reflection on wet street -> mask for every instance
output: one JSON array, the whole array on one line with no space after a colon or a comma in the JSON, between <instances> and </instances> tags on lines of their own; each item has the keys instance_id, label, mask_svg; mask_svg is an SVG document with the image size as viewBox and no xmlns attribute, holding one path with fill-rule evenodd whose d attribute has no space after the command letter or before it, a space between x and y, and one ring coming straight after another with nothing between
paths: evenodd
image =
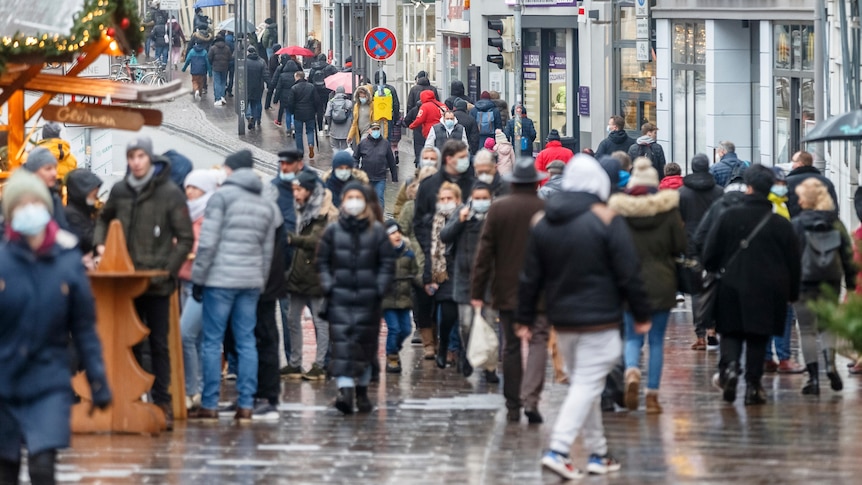
<instances>
[{"instance_id":1,"label":"reflection on wet street","mask_svg":"<svg viewBox=\"0 0 862 485\"><path fill-rule=\"evenodd\" d=\"M402 353L405 371L402 375L382 375L380 384L372 384L372 399L378 405L371 414L345 417L329 405L335 395L335 383L283 382L280 422L238 425L228 418L216 424L178 423L175 431L154 437L121 435L75 435L71 449L61 453L58 478L63 483L228 483L297 484L343 483L356 484L515 484L558 483L557 477L542 473L538 462L566 388L551 381L551 365L540 409L545 417L545 425L508 424L500 388L487 386L477 374L466 381L452 369L438 370L432 361L421 361L421 346L412 346ZM806 376L769 374L763 379L771 402L759 408L725 404L709 382L718 358L717 352L689 351L693 335L689 312L675 311L669 327L661 394L664 415L646 416L643 411L604 414L610 450L623 464L622 471L603 477L586 477L582 483L637 484L694 483L699 484L744 483L820 484L859 483L862 466L856 447L862 438L857 377L847 376L842 362L845 390L839 394L823 388L820 398L800 395ZM572 454L576 466L584 466L585 456L577 444ZM233 397L233 382L226 383L223 401ZM312 349L313 330L307 329L305 349Z\"/></svg>"}]
</instances>

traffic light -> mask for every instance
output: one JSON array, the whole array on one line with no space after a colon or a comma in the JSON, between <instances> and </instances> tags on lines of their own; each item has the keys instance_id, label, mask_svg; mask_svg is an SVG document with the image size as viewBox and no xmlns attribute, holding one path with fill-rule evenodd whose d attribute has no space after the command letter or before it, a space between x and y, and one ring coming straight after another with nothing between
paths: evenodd
<instances>
[{"instance_id":1,"label":"traffic light","mask_svg":"<svg viewBox=\"0 0 862 485\"><path fill-rule=\"evenodd\" d=\"M503 19L493 20L488 20L488 29L496 33L499 37L489 35L487 45L497 49L497 54L491 54L487 56L487 61L498 66L501 69L511 69L513 66L514 20L511 16Z\"/></svg>"}]
</instances>

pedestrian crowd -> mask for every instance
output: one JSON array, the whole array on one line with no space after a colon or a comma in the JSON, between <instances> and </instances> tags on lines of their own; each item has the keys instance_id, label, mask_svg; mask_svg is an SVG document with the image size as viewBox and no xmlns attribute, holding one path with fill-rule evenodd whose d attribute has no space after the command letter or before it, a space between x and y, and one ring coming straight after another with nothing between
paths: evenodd
<instances>
[{"instance_id":1,"label":"pedestrian crowd","mask_svg":"<svg viewBox=\"0 0 862 485\"><path fill-rule=\"evenodd\" d=\"M713 165L705 154L694 155L684 176L680 164L666 161L653 123L643 123L638 139L628 135L623 117L613 116L594 156L565 147L559 132L552 129L534 159L536 131L524 105L509 106L495 92L482 92L475 104L456 80L444 102L421 71L407 97L407 113L402 121L397 94L381 71L349 97L342 86L324 98L294 58L281 56L273 72L250 46L246 62L260 64L249 76L259 76L248 129L259 126L262 96L283 106L276 124L297 128L297 150L279 151L276 177L263 181L248 150L232 153L219 167L192 170L189 161L175 152L157 155L148 137L136 136L126 147L127 174L100 198L101 179L84 169L70 169L53 148L64 146L58 125L46 125L41 142L3 188L0 257L0 303L9 310L0 317L0 442L0 481L16 484L23 445L34 484L53 476L57 449L69 445L70 376L79 369L86 371L95 409L112 404L85 270L99 267L111 221L120 220L135 269L164 271L133 304L150 333L134 354L155 377L147 397L164 412L168 429L173 428L172 401L183 398L192 420L207 422L231 415L237 422L278 420L282 380L332 381L333 407L345 415L373 411L370 388L383 373L404 373L401 356L408 344L420 344L427 364L502 387L509 422L543 423L539 407L549 353L558 379L570 385L540 463L567 480L582 475L569 456L575 438L583 435L588 473L604 474L621 469L604 436L601 412L622 409L662 414L660 391L669 313L691 295L694 351L719 350L720 360L713 382L726 402L735 402L739 380L745 381L744 405L764 405L769 398L761 382L764 372L809 373L802 394L818 396L821 364L832 391L842 390L834 336L822 329L808 303L856 289L853 240L838 217L835 189L804 150L794 154L791 172L740 160L731 141L720 142ZM172 364L168 344L171 295L180 291L185 396L172 396L169 390ZM416 171L400 185L394 207L386 213L383 192L388 178L398 183L398 154L391 149L400 126L413 130ZM308 165L301 135L306 133L310 159L321 122L327 123L336 150L330 170L322 173ZM185 62L226 74L229 46L219 35L207 55L195 44ZM303 315L309 315L314 332L313 361L304 362ZM236 401L219 408L224 380L236 380ZM803 364L794 361L789 348L796 320ZM331 66L318 58L309 64L324 76ZM216 101L220 99L226 76L215 78ZM378 344L384 323L386 334L383 365ZM260 48L275 59L275 45Z\"/></svg>"}]
</instances>

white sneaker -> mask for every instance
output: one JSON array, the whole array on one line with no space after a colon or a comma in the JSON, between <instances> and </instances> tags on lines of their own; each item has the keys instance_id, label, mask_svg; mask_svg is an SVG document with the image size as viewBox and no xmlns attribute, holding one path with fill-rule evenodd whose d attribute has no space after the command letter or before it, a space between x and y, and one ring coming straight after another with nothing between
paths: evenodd
<instances>
[{"instance_id":1,"label":"white sneaker","mask_svg":"<svg viewBox=\"0 0 862 485\"><path fill-rule=\"evenodd\" d=\"M220 101L222 100L217 100L214 102L214 106L217 107L221 106L221 102Z\"/></svg>"},{"instance_id":2,"label":"white sneaker","mask_svg":"<svg viewBox=\"0 0 862 485\"><path fill-rule=\"evenodd\" d=\"M566 480L575 480L583 477L584 473L574 467L570 459L555 452L549 450L544 455L541 461L542 466L557 474L557 475Z\"/></svg>"},{"instance_id":3,"label":"white sneaker","mask_svg":"<svg viewBox=\"0 0 862 485\"><path fill-rule=\"evenodd\" d=\"M196 101L200 101L201 99L201 97L200 90L196 90L194 93L194 96Z\"/></svg>"}]
</instances>

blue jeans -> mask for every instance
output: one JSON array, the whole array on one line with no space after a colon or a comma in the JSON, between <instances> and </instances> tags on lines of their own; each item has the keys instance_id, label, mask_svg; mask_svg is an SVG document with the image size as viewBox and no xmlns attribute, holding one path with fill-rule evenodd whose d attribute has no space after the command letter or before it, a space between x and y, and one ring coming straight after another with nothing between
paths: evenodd
<instances>
[{"instance_id":1,"label":"blue jeans","mask_svg":"<svg viewBox=\"0 0 862 485\"><path fill-rule=\"evenodd\" d=\"M287 130L289 130L293 122L293 116L291 112L284 107L283 103L279 102L279 109L278 114L277 121L283 122L283 127Z\"/></svg>"},{"instance_id":2,"label":"blue jeans","mask_svg":"<svg viewBox=\"0 0 862 485\"><path fill-rule=\"evenodd\" d=\"M791 332L795 315L792 305L788 305L787 315L785 323L784 334L779 337L772 337L767 346L765 357L765 361L773 361L773 342L775 347L775 354L779 360L789 360L791 357Z\"/></svg>"},{"instance_id":3,"label":"blue jeans","mask_svg":"<svg viewBox=\"0 0 862 485\"><path fill-rule=\"evenodd\" d=\"M226 84L227 72L213 71L214 89L213 93L214 95L214 100L217 101L224 98L225 94Z\"/></svg>"},{"instance_id":4,"label":"blue jeans","mask_svg":"<svg viewBox=\"0 0 862 485\"><path fill-rule=\"evenodd\" d=\"M249 409L253 408L253 397L257 389L257 370L258 360L255 336L257 302L260 295L260 289L233 289L205 287L203 298L203 338L202 351L203 379L202 408L213 410L217 408L221 381L221 368L222 346L228 321L230 320L238 359L238 369L237 390L239 395L237 403L240 408Z\"/></svg>"},{"instance_id":5,"label":"blue jeans","mask_svg":"<svg viewBox=\"0 0 862 485\"><path fill-rule=\"evenodd\" d=\"M246 118L253 118L254 122L258 122L261 120L262 112L262 108L261 99L248 99L246 109Z\"/></svg>"},{"instance_id":6,"label":"blue jeans","mask_svg":"<svg viewBox=\"0 0 862 485\"><path fill-rule=\"evenodd\" d=\"M461 343L460 328L457 326L455 326L450 333L450 338L448 347L448 351L454 352L458 353L461 349Z\"/></svg>"},{"instance_id":7,"label":"blue jeans","mask_svg":"<svg viewBox=\"0 0 862 485\"><path fill-rule=\"evenodd\" d=\"M182 291L190 295L185 298L180 322L184 367L186 397L202 393L202 388L200 351L202 342L203 317L202 304L190 297L192 283L183 281Z\"/></svg>"},{"instance_id":8,"label":"blue jeans","mask_svg":"<svg viewBox=\"0 0 862 485\"><path fill-rule=\"evenodd\" d=\"M649 352L647 390L658 390L660 383L663 364L663 354L664 340L670 311L659 311L651 315L652 326L647 335L649 346ZM624 316L625 330L624 360L626 369L639 367L639 361L645 338L643 334L636 334L634 330L634 319L632 313L626 312Z\"/></svg>"},{"instance_id":9,"label":"blue jeans","mask_svg":"<svg viewBox=\"0 0 862 485\"><path fill-rule=\"evenodd\" d=\"M168 45L164 47L157 47L155 48L156 54L156 58L164 64L168 64L167 63L169 49Z\"/></svg>"},{"instance_id":10,"label":"blue jeans","mask_svg":"<svg viewBox=\"0 0 862 485\"><path fill-rule=\"evenodd\" d=\"M336 376L336 384L338 388L350 387L354 387L358 386L362 387L366 387L369 385L371 378L371 366L367 365L365 370L362 376L356 379L350 377Z\"/></svg>"},{"instance_id":11,"label":"blue jeans","mask_svg":"<svg viewBox=\"0 0 862 485\"><path fill-rule=\"evenodd\" d=\"M388 330L386 344L386 355L398 354L402 348L404 342L412 333L412 326L411 313L409 309L388 309L384 311L384 319L387 325Z\"/></svg>"},{"instance_id":12,"label":"blue jeans","mask_svg":"<svg viewBox=\"0 0 862 485\"><path fill-rule=\"evenodd\" d=\"M385 208L385 202L384 198L386 183L385 179L378 181L370 181L371 186L377 194L381 208Z\"/></svg>"},{"instance_id":13,"label":"blue jeans","mask_svg":"<svg viewBox=\"0 0 862 485\"><path fill-rule=\"evenodd\" d=\"M302 134L304 131L306 134L309 147L310 146L314 146L315 124L315 120L306 121L302 121L294 118L294 123L296 134L296 144L297 150L304 152L304 146Z\"/></svg>"},{"instance_id":14,"label":"blue jeans","mask_svg":"<svg viewBox=\"0 0 862 485\"><path fill-rule=\"evenodd\" d=\"M288 316L289 314L289 298L286 297L278 300L280 308L283 337L285 360L288 364L290 362L291 352L291 342Z\"/></svg>"}]
</instances>

